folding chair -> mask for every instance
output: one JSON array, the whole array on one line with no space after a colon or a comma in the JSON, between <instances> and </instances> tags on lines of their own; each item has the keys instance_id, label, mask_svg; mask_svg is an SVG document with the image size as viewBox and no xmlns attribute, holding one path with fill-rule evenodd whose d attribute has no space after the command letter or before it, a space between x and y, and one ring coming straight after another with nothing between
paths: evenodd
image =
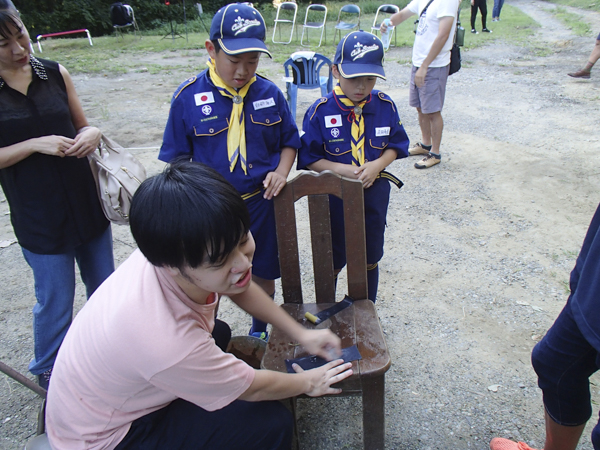
<instances>
[{"instance_id":1,"label":"folding chair","mask_svg":"<svg viewBox=\"0 0 600 450\"><path fill-rule=\"evenodd\" d=\"M276 17L274 21L274 26L272 40L273 43L279 43L288 44L292 41L296 18L297 12L297 4L293 2L284 2L279 4L277 10ZM279 27L279 41L275 41L275 36L278 24L287 24L291 24L291 28L289 40L287 42L281 40L281 25ZM280 16L282 10L286 15L281 17Z\"/></svg>"},{"instance_id":2,"label":"folding chair","mask_svg":"<svg viewBox=\"0 0 600 450\"><path fill-rule=\"evenodd\" d=\"M111 5L110 10L110 15L111 21L117 38L118 40L119 35L119 31L123 28L129 27L133 27L134 32L134 36L137 36L137 32L139 32L139 28L135 18L133 8L129 5L118 2Z\"/></svg>"},{"instance_id":3,"label":"folding chair","mask_svg":"<svg viewBox=\"0 0 600 450\"><path fill-rule=\"evenodd\" d=\"M352 304L320 324L319 328L327 327L342 339L342 349L356 344L363 359L352 363L353 375L336 386L343 390L340 396L362 395L363 431L364 449L371 450L384 448L385 415L384 408L385 374L392 363L374 304L367 296L367 273L363 189L362 182L342 177L327 170L318 174L311 172L303 172L287 184L274 200L278 246L280 250L281 280L284 300L283 309L299 322L312 327L304 318L306 311L315 314L335 304L335 286L329 213L329 194L342 199L344 207L344 221L346 240L348 295L355 300ZM300 267L295 202L306 195L308 200L315 291L303 296ZM286 372L285 360L307 355L283 330L273 328L261 366L265 369ZM316 298L316 303L303 303L304 298Z\"/></svg>"},{"instance_id":4,"label":"folding chair","mask_svg":"<svg viewBox=\"0 0 600 450\"><path fill-rule=\"evenodd\" d=\"M380 26L384 19L388 18L392 15L400 11L399 7L395 5L387 4L383 4L378 7L371 30L371 33L375 34L379 33ZM394 45L397 46L397 39L394 26L393 31L391 31L394 36ZM390 37L390 43L391 41L391 35Z\"/></svg>"},{"instance_id":5,"label":"folding chair","mask_svg":"<svg viewBox=\"0 0 600 450\"><path fill-rule=\"evenodd\" d=\"M326 40L326 30L327 6L320 4L312 4L307 7L303 28L301 40L301 45L305 46L303 42L304 35L307 28L321 29L321 35L318 47L320 47L322 42L324 33L325 33L325 42ZM322 13L322 21L314 21L316 16L318 18ZM309 15L311 11L315 12L311 16L311 20L314 20L309 22ZM307 37L307 44L309 44L308 30L306 33Z\"/></svg>"},{"instance_id":6,"label":"folding chair","mask_svg":"<svg viewBox=\"0 0 600 450\"><path fill-rule=\"evenodd\" d=\"M339 30L340 37L355 28L360 29L360 18L361 12L359 6L351 4L343 6L339 11L337 23L335 27L334 36L334 43L336 36Z\"/></svg>"},{"instance_id":7,"label":"folding chair","mask_svg":"<svg viewBox=\"0 0 600 450\"><path fill-rule=\"evenodd\" d=\"M322 97L333 90L333 78L331 68L332 62L325 56L311 52L297 52L284 62L286 89L287 98L294 121L296 120L297 97L298 89L313 89L320 88ZM321 69L326 65L329 72L327 76L320 76Z\"/></svg>"}]
</instances>

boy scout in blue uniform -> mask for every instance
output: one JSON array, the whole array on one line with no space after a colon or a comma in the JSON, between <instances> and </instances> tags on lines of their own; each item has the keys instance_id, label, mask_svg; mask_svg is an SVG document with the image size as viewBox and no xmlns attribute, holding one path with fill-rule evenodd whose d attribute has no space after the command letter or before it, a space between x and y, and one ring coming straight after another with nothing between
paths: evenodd
<instances>
[{"instance_id":1,"label":"boy scout in blue uniform","mask_svg":"<svg viewBox=\"0 0 600 450\"><path fill-rule=\"evenodd\" d=\"M394 159L407 157L409 140L400 121L396 106L389 96L374 89L377 77L385 79L383 67L384 50L380 39L368 32L358 31L349 34L342 39L337 48L332 71L338 83L333 92L315 102L304 115L302 145L298 157L298 167L318 171L331 170L345 177L362 180L364 188L365 216L368 270L368 293L371 300L376 301L378 282L378 263L383 255L384 233L391 181L401 188L402 182L384 170ZM345 264L343 216L341 200L331 195L330 201L334 264L337 274Z\"/></svg>"},{"instance_id":2,"label":"boy scout in blue uniform","mask_svg":"<svg viewBox=\"0 0 600 450\"><path fill-rule=\"evenodd\" d=\"M245 200L251 216L251 231L257 244L253 265L253 280L273 297L275 289L274 280L280 277L272 197L277 195L285 183L296 156L296 150L301 145L296 125L292 118L286 99L280 89L270 81L255 74L261 52L270 55L264 42L266 30L264 20L257 10L247 4L235 3L223 7L217 12L212 21L209 40L204 43L209 55L208 69L182 83L174 94L159 156L160 160L168 162L184 154L194 161L205 163L218 171L235 187ZM266 324L254 319L250 334L267 339Z\"/></svg>"}]
</instances>

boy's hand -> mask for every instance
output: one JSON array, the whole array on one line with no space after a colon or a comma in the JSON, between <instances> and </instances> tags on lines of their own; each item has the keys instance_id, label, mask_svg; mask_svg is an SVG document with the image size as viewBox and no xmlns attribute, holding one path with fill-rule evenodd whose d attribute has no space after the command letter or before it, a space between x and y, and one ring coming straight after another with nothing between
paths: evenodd
<instances>
[{"instance_id":1,"label":"boy's hand","mask_svg":"<svg viewBox=\"0 0 600 450\"><path fill-rule=\"evenodd\" d=\"M341 339L328 329L311 330L305 329L303 333L298 340L307 352L311 354L317 355L329 361L333 360L341 355Z\"/></svg>"},{"instance_id":2,"label":"boy's hand","mask_svg":"<svg viewBox=\"0 0 600 450\"><path fill-rule=\"evenodd\" d=\"M364 164L360 167L356 169L354 173L357 175L359 180L363 183L363 187L366 189L372 186L378 175L383 170L377 160L373 161L370 161Z\"/></svg>"},{"instance_id":3,"label":"boy's hand","mask_svg":"<svg viewBox=\"0 0 600 450\"><path fill-rule=\"evenodd\" d=\"M276 172L269 172L266 177L263 183L265 190L263 197L268 200L271 200L273 197L278 195L282 188L286 185L287 179L282 175Z\"/></svg>"},{"instance_id":4,"label":"boy's hand","mask_svg":"<svg viewBox=\"0 0 600 450\"><path fill-rule=\"evenodd\" d=\"M309 378L310 387L306 394L311 397L316 397L328 394L339 394L343 390L332 388L331 385L339 382L347 378L353 374L351 363L343 363L343 360L339 359L330 362L320 367L306 371L296 364L292 366L297 373L302 373Z\"/></svg>"}]
</instances>

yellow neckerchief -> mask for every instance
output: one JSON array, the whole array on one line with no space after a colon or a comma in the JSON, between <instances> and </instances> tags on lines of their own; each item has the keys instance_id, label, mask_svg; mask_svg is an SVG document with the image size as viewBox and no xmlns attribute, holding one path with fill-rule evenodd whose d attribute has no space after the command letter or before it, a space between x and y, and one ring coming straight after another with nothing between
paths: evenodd
<instances>
[{"instance_id":1,"label":"yellow neckerchief","mask_svg":"<svg viewBox=\"0 0 600 450\"><path fill-rule=\"evenodd\" d=\"M338 82L334 89L336 101L340 101L344 105L352 108L350 111L349 120L352 121L351 133L352 165L361 166L365 163L364 146L365 142L364 129L364 120L362 110L367 102L370 98L370 95L358 105L355 105L343 92Z\"/></svg>"},{"instance_id":2,"label":"yellow neckerchief","mask_svg":"<svg viewBox=\"0 0 600 450\"><path fill-rule=\"evenodd\" d=\"M233 172L236 163L239 156L241 167L247 176L247 163L244 113L243 108L243 100L247 93L252 83L256 81L256 76L252 77L249 82L238 91L226 85L216 71L214 63L210 59L207 63L211 80L222 96L232 98L233 105L229 121L229 126L227 138L227 147L230 172Z\"/></svg>"}]
</instances>

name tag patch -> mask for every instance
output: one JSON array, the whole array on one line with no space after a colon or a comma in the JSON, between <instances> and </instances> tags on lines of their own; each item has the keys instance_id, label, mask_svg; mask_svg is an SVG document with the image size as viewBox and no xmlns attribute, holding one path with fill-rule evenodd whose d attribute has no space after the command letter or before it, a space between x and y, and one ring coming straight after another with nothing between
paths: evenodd
<instances>
[{"instance_id":1,"label":"name tag patch","mask_svg":"<svg viewBox=\"0 0 600 450\"><path fill-rule=\"evenodd\" d=\"M213 93L209 91L209 92L198 93L194 95L195 103L196 106L201 106L210 103L214 103L214 98Z\"/></svg>"},{"instance_id":2,"label":"name tag patch","mask_svg":"<svg viewBox=\"0 0 600 450\"><path fill-rule=\"evenodd\" d=\"M385 136L389 136L390 134L390 127L375 127L376 137Z\"/></svg>"},{"instance_id":3,"label":"name tag patch","mask_svg":"<svg viewBox=\"0 0 600 450\"><path fill-rule=\"evenodd\" d=\"M324 116L325 124L326 128L341 127L342 125L342 120L341 115L336 115Z\"/></svg>"},{"instance_id":4,"label":"name tag patch","mask_svg":"<svg viewBox=\"0 0 600 450\"><path fill-rule=\"evenodd\" d=\"M258 110L266 108L273 106L275 106L275 102L273 98L271 97L272 98L260 100L253 102L254 110Z\"/></svg>"}]
</instances>

